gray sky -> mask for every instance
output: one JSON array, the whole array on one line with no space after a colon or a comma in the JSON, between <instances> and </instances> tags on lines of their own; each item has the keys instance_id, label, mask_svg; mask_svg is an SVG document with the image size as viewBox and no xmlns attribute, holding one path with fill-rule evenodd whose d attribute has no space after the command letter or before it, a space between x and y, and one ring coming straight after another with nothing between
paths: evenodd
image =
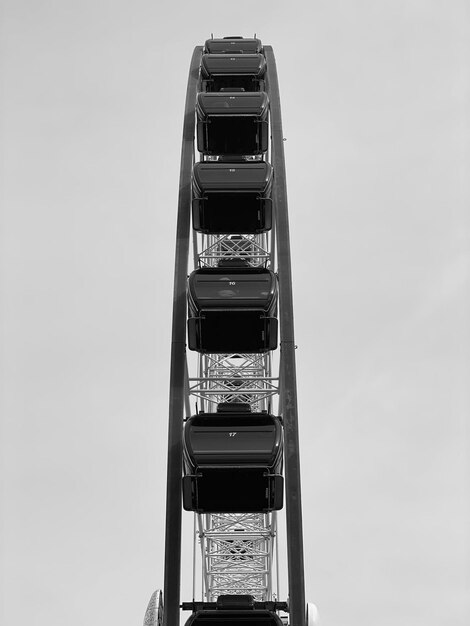
<instances>
[{"instance_id":1,"label":"gray sky","mask_svg":"<svg viewBox=\"0 0 470 626\"><path fill-rule=\"evenodd\" d=\"M187 74L192 49L211 35L257 35L275 50L282 96L292 237L302 463L307 597L319 606L323 626L408 626L469 623L470 534L468 409L469 341L469 4L460 0L378 0L293 2L171 2L106 0L3 0L1 7L1 310L1 518L0 621L11 626L139 624L153 589L163 584L167 403L174 244L182 119Z\"/></svg>"}]
</instances>

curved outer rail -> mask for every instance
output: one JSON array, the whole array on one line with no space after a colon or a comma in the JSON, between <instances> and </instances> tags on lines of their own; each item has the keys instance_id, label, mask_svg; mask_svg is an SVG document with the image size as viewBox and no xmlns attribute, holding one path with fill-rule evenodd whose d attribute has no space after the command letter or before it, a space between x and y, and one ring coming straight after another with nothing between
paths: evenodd
<instances>
[{"instance_id":1,"label":"curved outer rail","mask_svg":"<svg viewBox=\"0 0 470 626\"><path fill-rule=\"evenodd\" d=\"M272 46L264 46L267 68L267 89L270 102L271 120L271 161L274 171L273 196L276 215L276 234L279 286L280 328L281 349L280 368L281 386L280 407L284 425L285 449L285 498L286 516L290 626L303 626L306 620L301 495L300 466L294 332L288 208L280 97L275 59Z\"/></svg>"},{"instance_id":2,"label":"curved outer rail","mask_svg":"<svg viewBox=\"0 0 470 626\"><path fill-rule=\"evenodd\" d=\"M182 471L182 436L186 383L186 293L190 231L191 185L191 176L194 158L195 105L199 73L199 68L202 46L197 46L193 52L188 78L185 107L181 159L177 223L174 283L170 381L168 444L166 529L165 540L164 600L163 626L179 626L180 619L181 539L182 509L181 479Z\"/></svg>"}]
</instances>

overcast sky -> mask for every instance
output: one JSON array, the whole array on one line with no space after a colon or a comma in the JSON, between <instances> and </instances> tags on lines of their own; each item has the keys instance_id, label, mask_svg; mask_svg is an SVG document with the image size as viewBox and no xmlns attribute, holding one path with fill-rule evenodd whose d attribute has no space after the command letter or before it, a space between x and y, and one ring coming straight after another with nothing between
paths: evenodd
<instances>
[{"instance_id":1,"label":"overcast sky","mask_svg":"<svg viewBox=\"0 0 470 626\"><path fill-rule=\"evenodd\" d=\"M275 48L282 98L292 242L302 464L307 598L319 606L323 626L465 626L470 623L469 386L469 110L469 4L461 0L356 0L196 2L141 0L2 0L1 5L0 185L1 453L0 621L9 626L122 626L140 624L152 591L163 584L167 405L174 246L184 94L192 49L211 35L254 35ZM189 534L185 535L184 568L190 564Z\"/></svg>"}]
</instances>

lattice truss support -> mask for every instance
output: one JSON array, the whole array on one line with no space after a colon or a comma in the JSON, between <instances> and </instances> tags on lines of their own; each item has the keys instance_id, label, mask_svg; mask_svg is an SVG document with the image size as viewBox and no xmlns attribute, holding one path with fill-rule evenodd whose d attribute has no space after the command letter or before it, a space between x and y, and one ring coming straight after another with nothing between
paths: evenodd
<instances>
[{"instance_id":1,"label":"lattice truss support","mask_svg":"<svg viewBox=\"0 0 470 626\"><path fill-rule=\"evenodd\" d=\"M196 252L195 257L196 265L200 267L216 267L221 260L226 260L235 258L244 260L249 266L258 267L266 267L271 259L270 246L271 234L269 233L255 235L244 234L228 235L199 235L197 245L198 252Z\"/></svg>"},{"instance_id":2,"label":"lattice truss support","mask_svg":"<svg viewBox=\"0 0 470 626\"><path fill-rule=\"evenodd\" d=\"M193 540L200 543L202 587L203 601L216 601L219 595L230 594L249 594L259 601L275 600L279 590L277 559L277 523L276 513L260 514L237 513L233 514L212 514L196 515L197 531ZM203 412L216 412L218 403L237 402L250 404L252 412L275 411L279 396L279 376L273 376L273 359L271 353L263 354L198 354L197 375L193 376L188 372L188 396ZM273 265L273 231L265 234L205 235L194 233L194 267L217 267L220 261L232 259L242 259L251 267L268 267ZM276 562L276 593L273 587L274 562Z\"/></svg>"},{"instance_id":3,"label":"lattice truss support","mask_svg":"<svg viewBox=\"0 0 470 626\"><path fill-rule=\"evenodd\" d=\"M192 397L199 400L201 411L211 412L216 411L218 403L233 402L249 403L253 412L258 412L269 409L272 397L279 393L279 378L271 375L272 366L270 353L266 354L219 354L199 355L198 364L198 377L189 378L189 392Z\"/></svg>"},{"instance_id":4,"label":"lattice truss support","mask_svg":"<svg viewBox=\"0 0 470 626\"><path fill-rule=\"evenodd\" d=\"M216 601L219 595L228 594L251 594L258 602L275 599L272 576L276 535L276 513L268 514L213 514L197 515L198 527L197 532L201 548L203 593L204 601Z\"/></svg>"}]
</instances>

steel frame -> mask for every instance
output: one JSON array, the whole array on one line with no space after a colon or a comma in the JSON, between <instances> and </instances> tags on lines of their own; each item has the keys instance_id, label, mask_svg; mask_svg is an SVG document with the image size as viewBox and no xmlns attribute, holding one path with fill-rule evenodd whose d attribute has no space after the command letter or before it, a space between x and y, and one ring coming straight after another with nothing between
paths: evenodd
<instances>
[{"instance_id":1,"label":"steel frame","mask_svg":"<svg viewBox=\"0 0 470 626\"><path fill-rule=\"evenodd\" d=\"M250 403L253 412L259 412L269 409L273 397L279 393L279 377L271 376L271 354L216 354L200 355L198 361L198 377L189 378L189 394L195 399L200 401L200 409L206 412L215 411L218 403L233 402Z\"/></svg>"},{"instance_id":2,"label":"steel frame","mask_svg":"<svg viewBox=\"0 0 470 626\"><path fill-rule=\"evenodd\" d=\"M192 375L194 358L186 362L185 346L186 334L186 280L188 265L191 199L191 172L194 161L195 104L197 88L200 83L199 68L202 47L196 47L192 58L187 89L181 161L180 189L178 210L170 385L170 411L168 443L167 505L165 549L164 626L179 626L181 559L181 512L182 434L184 413L188 418L198 404L201 410L214 410L217 403L230 401L249 402L255 411L272 410L275 403L284 423L288 574L289 596L289 623L293 626L305 626L305 610L300 479L292 298L289 239L281 115L275 60L271 46L264 46L267 68L266 88L270 101L271 146L267 157L274 167L273 197L274 227L269 235L240 235L209 236L193 233L193 258L195 267L213 267L222 259L242 257L252 266L273 267L277 259L279 279L280 330L281 344L278 373L274 376L272 355L198 355L196 376ZM279 579L274 590L273 575L277 541L277 519L275 513L263 514L210 514L194 516L197 528L194 539L201 544L201 592L204 600L213 601L221 594L251 594L258 600L275 601L279 593Z\"/></svg>"},{"instance_id":3,"label":"steel frame","mask_svg":"<svg viewBox=\"0 0 470 626\"><path fill-rule=\"evenodd\" d=\"M240 234L219 236L213 235L202 235L199 242L199 237L196 237L198 251L195 256L197 267L216 267L220 260L224 260L231 259L235 257L246 261L249 266L258 267L265 267L272 261L271 244L271 238L269 233L265 233L258 235Z\"/></svg>"},{"instance_id":4,"label":"steel frame","mask_svg":"<svg viewBox=\"0 0 470 626\"><path fill-rule=\"evenodd\" d=\"M202 591L204 601L209 602L224 594L249 594L258 600L273 601L272 566L276 532L275 514L207 514L198 516L198 535L194 540L199 540L202 554ZM200 354L198 360L197 376L188 378L188 391L190 400L200 401L200 411L216 411L218 403L235 402L249 403L253 412L268 410L274 397L279 393L279 376L272 376L272 356L268 354ZM220 260L236 258L245 260L249 266L268 267L272 259L270 234L248 235L244 234L215 236L199 236L193 232L193 245L195 267L215 267ZM247 555L243 555L234 547L243 541Z\"/></svg>"},{"instance_id":5,"label":"steel frame","mask_svg":"<svg viewBox=\"0 0 470 626\"><path fill-rule=\"evenodd\" d=\"M204 601L215 601L219 595L230 594L250 594L258 601L275 600L272 578L276 531L276 514L246 514L214 514L198 515L198 537L201 549L202 575L202 590Z\"/></svg>"}]
</instances>

